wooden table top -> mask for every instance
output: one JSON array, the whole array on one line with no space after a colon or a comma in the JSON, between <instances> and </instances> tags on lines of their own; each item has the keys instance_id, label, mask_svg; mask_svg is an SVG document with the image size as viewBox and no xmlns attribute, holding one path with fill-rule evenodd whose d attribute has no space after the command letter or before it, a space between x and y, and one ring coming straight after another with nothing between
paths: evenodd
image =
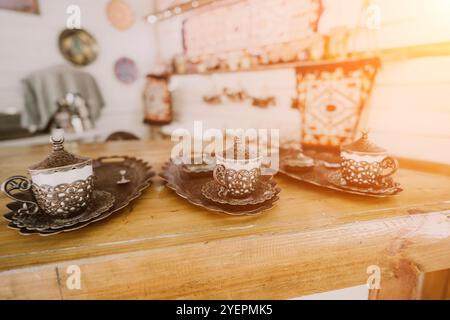
<instances>
[{"instance_id":1,"label":"wooden table top","mask_svg":"<svg viewBox=\"0 0 450 320\"><path fill-rule=\"evenodd\" d=\"M18 231L7 229L7 221L0 221L0 298L253 298L290 298L306 294L363 284L368 278L367 267L373 265L380 266L386 279L395 278L395 266L406 259L423 272L450 268L450 170L437 172L421 171L402 167L396 178L405 189L400 195L389 198L369 198L323 189L277 174L276 180L282 189L279 204L273 209L257 217L235 217L210 212L188 203L162 184L159 177L154 178L155 184L129 207L105 220L77 231L48 237L18 235ZM69 144L66 148L75 153L92 157L115 155L136 156L149 162L158 173L170 154L170 142L164 141L144 142L118 142L90 145ZM0 149L0 181L12 175L26 174L25 168L44 158L49 150L48 146L6 148ZM65 285L66 267L73 264L80 266L83 280L81 290L69 290ZM5 204L11 201L2 194L0 198L0 206L6 212Z\"/></svg>"}]
</instances>

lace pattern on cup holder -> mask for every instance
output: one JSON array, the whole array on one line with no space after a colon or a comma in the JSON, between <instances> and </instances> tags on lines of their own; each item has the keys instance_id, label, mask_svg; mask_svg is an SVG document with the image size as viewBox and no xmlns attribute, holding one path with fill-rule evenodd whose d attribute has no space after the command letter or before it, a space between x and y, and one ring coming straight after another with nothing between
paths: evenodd
<instances>
[{"instance_id":1,"label":"lace pattern on cup holder","mask_svg":"<svg viewBox=\"0 0 450 320\"><path fill-rule=\"evenodd\" d=\"M222 194L224 196L230 195L236 197L242 197L246 196L255 191L257 181L261 174L260 168L255 168L251 170L242 170L226 169L224 165L219 165L215 168L214 175L216 180L220 185L224 187Z\"/></svg>"},{"instance_id":2,"label":"lace pattern on cup holder","mask_svg":"<svg viewBox=\"0 0 450 320\"><path fill-rule=\"evenodd\" d=\"M43 210L51 215L58 215L65 216L78 213L87 207L91 197L94 185L94 176L92 175L85 179L72 182L74 183L66 184L61 184L54 187L46 185L39 186L35 184L32 185L32 189L39 207Z\"/></svg>"}]
</instances>

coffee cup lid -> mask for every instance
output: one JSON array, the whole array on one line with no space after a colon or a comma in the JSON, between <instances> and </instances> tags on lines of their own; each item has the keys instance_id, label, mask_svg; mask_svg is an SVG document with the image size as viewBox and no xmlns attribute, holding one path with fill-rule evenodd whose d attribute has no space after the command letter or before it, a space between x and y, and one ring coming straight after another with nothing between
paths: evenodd
<instances>
[{"instance_id":1,"label":"coffee cup lid","mask_svg":"<svg viewBox=\"0 0 450 320\"><path fill-rule=\"evenodd\" d=\"M353 152L371 154L382 154L387 152L386 150L378 146L370 141L368 137L368 133L366 132L362 132L362 136L357 140L349 144L342 147L341 146L341 151Z\"/></svg>"},{"instance_id":2,"label":"coffee cup lid","mask_svg":"<svg viewBox=\"0 0 450 320\"><path fill-rule=\"evenodd\" d=\"M44 170L57 168L79 164L90 160L90 158L78 156L69 152L64 149L64 131L60 129L55 130L50 138L50 142L52 143L52 149L49 155L45 159L38 163L29 167L30 171Z\"/></svg>"}]
</instances>

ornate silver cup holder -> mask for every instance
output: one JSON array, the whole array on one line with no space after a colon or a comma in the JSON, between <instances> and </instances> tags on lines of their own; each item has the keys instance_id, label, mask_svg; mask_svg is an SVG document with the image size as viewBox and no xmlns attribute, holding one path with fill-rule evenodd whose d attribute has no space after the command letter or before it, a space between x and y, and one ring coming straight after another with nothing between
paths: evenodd
<instances>
[{"instance_id":1,"label":"ornate silver cup holder","mask_svg":"<svg viewBox=\"0 0 450 320\"><path fill-rule=\"evenodd\" d=\"M209 175L193 176L188 174L183 170L182 165L177 164L177 161L170 161L164 165L160 176L166 183L167 187L175 191L177 195L185 199L192 204L213 212L223 213L234 216L250 216L257 215L273 208L279 199L280 188L276 187L276 183L271 176L263 176L260 178L261 182L257 186L258 192L244 198L235 198L219 196L220 187L213 178L212 171Z\"/></svg>"},{"instance_id":2,"label":"ornate silver cup holder","mask_svg":"<svg viewBox=\"0 0 450 320\"><path fill-rule=\"evenodd\" d=\"M8 227L15 230L18 230L20 234L25 235L38 234L42 236L47 236L77 230L95 222L106 219L113 214L118 212L129 205L132 201L140 196L144 190L151 186L152 182L152 178L155 174L147 163L142 160L131 157L123 156L113 156L109 157L103 157L93 160L94 186L91 200L83 212L67 216L54 216L44 213L39 207L36 213L30 213L25 205L29 202L34 203L34 195L29 191L24 190L14 195L21 200L6 204L9 211L3 217L9 222Z\"/></svg>"},{"instance_id":3,"label":"ornate silver cup holder","mask_svg":"<svg viewBox=\"0 0 450 320\"><path fill-rule=\"evenodd\" d=\"M235 205L237 206L254 205L260 204L270 200L277 195L280 191L280 189L276 187L276 183L272 182L266 182L260 181L256 183L255 191L249 195L245 197L235 198L237 197L230 197L224 187L219 184L215 180L211 180L202 186L202 195L206 198L212 201L220 204Z\"/></svg>"}]
</instances>

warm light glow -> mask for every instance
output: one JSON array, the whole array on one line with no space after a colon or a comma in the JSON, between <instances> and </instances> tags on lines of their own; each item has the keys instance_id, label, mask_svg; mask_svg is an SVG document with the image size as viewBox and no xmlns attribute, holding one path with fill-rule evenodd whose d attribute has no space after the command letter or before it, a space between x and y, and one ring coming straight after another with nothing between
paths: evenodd
<instances>
[{"instance_id":1,"label":"warm light glow","mask_svg":"<svg viewBox=\"0 0 450 320\"><path fill-rule=\"evenodd\" d=\"M199 6L199 2L197 1L192 1L191 5L192 5L193 8L195 8Z\"/></svg>"},{"instance_id":2,"label":"warm light glow","mask_svg":"<svg viewBox=\"0 0 450 320\"><path fill-rule=\"evenodd\" d=\"M151 15L147 17L147 22L151 23L155 23L158 19L155 15Z\"/></svg>"}]
</instances>

